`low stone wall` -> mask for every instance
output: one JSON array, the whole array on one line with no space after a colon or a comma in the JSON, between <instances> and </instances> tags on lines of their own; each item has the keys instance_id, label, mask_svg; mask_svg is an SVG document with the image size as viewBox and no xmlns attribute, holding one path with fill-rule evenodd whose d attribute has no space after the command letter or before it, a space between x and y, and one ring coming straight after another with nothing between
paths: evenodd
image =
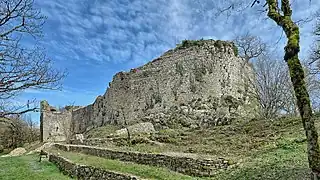
<instances>
[{"instance_id":1,"label":"low stone wall","mask_svg":"<svg viewBox=\"0 0 320 180\"><path fill-rule=\"evenodd\" d=\"M82 179L99 180L103 179L114 180L137 180L138 178L134 176L114 172L105 170L103 169L90 166L76 164L65 158L53 154L49 154L49 161L57 165L60 170L61 171L65 174L66 174L73 178Z\"/></svg>"},{"instance_id":2,"label":"low stone wall","mask_svg":"<svg viewBox=\"0 0 320 180\"><path fill-rule=\"evenodd\" d=\"M108 145L117 144L123 144L123 141L127 141L127 138L121 137L112 137L108 138L93 138L85 139L81 140L73 139L70 140L70 144L75 145L79 145L94 146L107 147Z\"/></svg>"},{"instance_id":3,"label":"low stone wall","mask_svg":"<svg viewBox=\"0 0 320 180\"><path fill-rule=\"evenodd\" d=\"M150 165L154 166L163 167L185 174L193 176L212 176L220 170L227 169L229 164L227 160L220 158L215 160L209 159L198 159L187 157L175 156L163 154L154 154L137 152L117 151L105 148L94 147L81 145L71 145L55 144L55 147L61 150L68 151L77 152L95 156L111 159L116 159L121 161L125 161L134 162L140 164Z\"/></svg>"}]
</instances>

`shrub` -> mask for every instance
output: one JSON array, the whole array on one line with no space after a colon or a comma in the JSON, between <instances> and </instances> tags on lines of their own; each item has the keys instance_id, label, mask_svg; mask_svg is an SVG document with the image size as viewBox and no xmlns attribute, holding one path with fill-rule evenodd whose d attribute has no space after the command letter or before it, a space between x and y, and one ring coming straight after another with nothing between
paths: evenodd
<instances>
[{"instance_id":1,"label":"shrub","mask_svg":"<svg viewBox=\"0 0 320 180\"><path fill-rule=\"evenodd\" d=\"M184 73L184 70L183 65L177 62L176 65L176 72L180 74L182 77Z\"/></svg>"}]
</instances>

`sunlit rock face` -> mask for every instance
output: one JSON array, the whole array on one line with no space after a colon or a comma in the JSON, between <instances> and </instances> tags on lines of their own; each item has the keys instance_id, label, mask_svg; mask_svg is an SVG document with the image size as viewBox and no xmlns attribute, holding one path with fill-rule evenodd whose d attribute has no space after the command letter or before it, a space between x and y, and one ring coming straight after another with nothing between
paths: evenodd
<instances>
[{"instance_id":1,"label":"sunlit rock face","mask_svg":"<svg viewBox=\"0 0 320 180\"><path fill-rule=\"evenodd\" d=\"M82 133L92 128L102 126L106 124L133 124L139 122L152 122L156 129L171 127L186 127L193 128L229 124L233 119L243 116L251 115L254 110L254 106L248 95L249 85L249 79L252 79L252 68L236 55L237 51L234 45L230 42L210 40L200 40L198 41L185 41L174 49L168 51L158 58L140 67L133 69L129 72L120 72L114 75L112 82L109 83L109 87L104 95L97 98L93 104L73 111L71 128L74 133Z\"/></svg>"}]
</instances>

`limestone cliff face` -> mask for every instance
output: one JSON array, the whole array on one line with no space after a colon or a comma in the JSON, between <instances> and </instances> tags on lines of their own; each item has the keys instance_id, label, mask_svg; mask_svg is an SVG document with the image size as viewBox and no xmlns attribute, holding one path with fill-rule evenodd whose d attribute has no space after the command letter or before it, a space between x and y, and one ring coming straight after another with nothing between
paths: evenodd
<instances>
[{"instance_id":1,"label":"limestone cliff face","mask_svg":"<svg viewBox=\"0 0 320 180\"><path fill-rule=\"evenodd\" d=\"M182 126L193 127L225 124L229 122L240 115L247 115L252 109L247 107L251 103L247 96L248 87L246 83L248 76L252 70L241 58L235 57L236 50L233 44L229 42L209 40L202 40L198 41L185 41L176 48L165 53L163 55L141 67L133 69L129 72L120 72L115 75L106 92L103 96L99 96L93 104L73 111L72 120L72 128L74 133L82 133L89 129L107 124L131 124L143 121L149 121L153 123L156 128L163 128L167 126Z\"/></svg>"}]
</instances>

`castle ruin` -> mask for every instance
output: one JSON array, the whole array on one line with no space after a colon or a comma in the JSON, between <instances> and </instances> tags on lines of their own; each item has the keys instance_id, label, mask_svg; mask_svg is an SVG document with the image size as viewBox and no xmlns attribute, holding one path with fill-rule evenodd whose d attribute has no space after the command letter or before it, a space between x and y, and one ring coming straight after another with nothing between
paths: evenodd
<instances>
[{"instance_id":1,"label":"castle ruin","mask_svg":"<svg viewBox=\"0 0 320 180\"><path fill-rule=\"evenodd\" d=\"M151 122L158 129L171 127L176 128L181 126L191 128L213 126L228 124L234 119L239 117L251 115L255 112L255 104L249 97L249 92L250 87L248 81L253 77L252 68L244 60L237 56L237 49L232 42L209 40L200 40L198 41L184 41L174 49L168 51L158 58L140 67L130 70L130 72L120 72L115 75L104 95L98 96L93 104L83 107L63 112L51 111L48 104L42 104L41 121L41 130L43 141L64 140L63 134L66 134L61 126L61 120L65 121L63 126L67 126L70 135L72 134L83 133L91 129L109 124L121 125L122 124L128 125L140 122Z\"/></svg>"}]
</instances>

